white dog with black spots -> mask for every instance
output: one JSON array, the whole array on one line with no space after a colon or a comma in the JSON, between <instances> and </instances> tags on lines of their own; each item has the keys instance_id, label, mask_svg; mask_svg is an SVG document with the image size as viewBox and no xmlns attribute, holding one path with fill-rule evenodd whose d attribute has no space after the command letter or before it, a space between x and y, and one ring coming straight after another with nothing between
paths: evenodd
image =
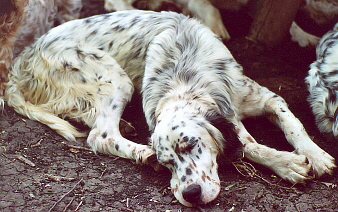
<instances>
[{"instance_id":1,"label":"white dog with black spots","mask_svg":"<svg viewBox=\"0 0 338 212\"><path fill-rule=\"evenodd\" d=\"M337 139L338 135L338 100L337 102L338 94L338 77L337 79L338 69L337 57L338 53L338 24L336 24L334 28L322 37L316 49L317 60L311 64L308 76L306 78L306 82L308 85L308 89L310 93L308 100L311 105L311 107L316 119L316 124L321 132L329 134Z\"/></svg>"},{"instance_id":2,"label":"white dog with black spots","mask_svg":"<svg viewBox=\"0 0 338 212\"><path fill-rule=\"evenodd\" d=\"M300 183L313 178L312 173L317 177L326 173L330 174L335 166L334 159L311 140L300 122L290 111L282 98L243 75L241 67L218 37L208 28L198 22L183 15L171 12L156 12L135 10L105 14L68 22L51 30L32 45L26 48L15 61L9 75L10 80L6 92L7 101L17 112L47 125L68 140L73 142L77 137L87 136L62 118L68 118L85 123L91 128L87 141L92 150L131 159L141 163L147 163L148 159L156 155L158 162L172 171L171 188L176 198L187 207L210 202L216 198L220 191L220 181L217 171L217 156L221 154L228 155L227 146L236 146L236 142L240 143L245 157L271 169L282 178L292 183ZM126 104L130 101L134 88L142 94L144 112L151 134L151 143L147 145L138 144L123 137L119 129L119 123ZM248 116L271 115L272 120L284 131L287 141L296 148L294 152L280 151L257 143L240 121Z\"/></svg>"}]
</instances>

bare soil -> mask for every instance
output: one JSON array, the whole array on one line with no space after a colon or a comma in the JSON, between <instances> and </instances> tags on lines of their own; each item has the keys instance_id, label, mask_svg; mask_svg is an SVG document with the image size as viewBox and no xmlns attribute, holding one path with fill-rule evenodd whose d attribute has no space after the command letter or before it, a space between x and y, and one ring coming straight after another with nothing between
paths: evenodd
<instances>
[{"instance_id":1,"label":"bare soil","mask_svg":"<svg viewBox=\"0 0 338 212\"><path fill-rule=\"evenodd\" d=\"M17 114L7 106L0 116L0 211L6 212L15 211L173 211L332 211L338 211L338 177L336 171L333 176L324 176L320 179L310 181L303 185L293 186L277 177L272 171L253 163L236 167L231 163L221 163L219 170L222 188L219 196L215 201L197 208L187 208L177 202L169 189L170 172L165 169L159 172L154 171L152 167L136 165L132 161L102 154L96 154L84 149L71 148L63 138L44 125ZM224 22L233 38L226 43L236 59L244 68L245 74L285 98L294 114L299 118L316 143L337 159L338 147L334 140L320 134L314 124L314 119L306 99L308 95L304 81L309 65L315 58L315 48L300 48L288 38L280 45L272 49L266 49L245 39L251 20L245 13L224 13ZM260 142L278 149L292 151L282 132L264 117L246 120L245 124L251 134ZM135 126L138 134L133 140L139 142L146 143L149 135L142 113L139 97L135 96L124 114L124 118ZM102 1L86 0L83 12L83 17L104 12ZM70 145L86 146L84 139Z\"/></svg>"}]
</instances>

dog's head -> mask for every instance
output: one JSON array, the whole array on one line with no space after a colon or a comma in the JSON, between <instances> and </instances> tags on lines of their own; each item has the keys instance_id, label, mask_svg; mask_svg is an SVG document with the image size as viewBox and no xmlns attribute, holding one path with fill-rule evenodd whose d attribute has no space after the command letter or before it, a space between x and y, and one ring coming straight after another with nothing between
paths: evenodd
<instances>
[{"instance_id":1,"label":"dog's head","mask_svg":"<svg viewBox=\"0 0 338 212\"><path fill-rule=\"evenodd\" d=\"M223 153L223 149L230 142L226 137L232 136L231 142L237 142L240 146L237 136L234 131L234 125L218 115L211 115L189 114L176 110L174 114L168 111L168 113L164 112L158 117L156 126L151 138L153 147L155 149L157 157L159 163L171 170L172 174L172 178L170 184L175 197L184 205L189 207L210 202L216 198L220 191L220 180L218 176L218 165L216 160L219 154ZM222 132L224 133L225 138L223 137Z\"/></svg>"}]
</instances>

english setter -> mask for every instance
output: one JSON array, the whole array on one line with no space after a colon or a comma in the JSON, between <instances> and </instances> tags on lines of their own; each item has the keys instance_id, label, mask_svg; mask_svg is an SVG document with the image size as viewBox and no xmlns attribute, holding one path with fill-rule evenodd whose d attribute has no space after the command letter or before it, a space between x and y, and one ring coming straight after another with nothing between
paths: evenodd
<instances>
[{"instance_id":1,"label":"english setter","mask_svg":"<svg viewBox=\"0 0 338 212\"><path fill-rule=\"evenodd\" d=\"M106 153L134 160L139 163L147 163L149 158L156 156L159 163L172 171L171 188L176 198L184 205L191 206L207 203L215 199L220 191L220 181L217 171L217 155L229 153L223 148L237 142L241 144L245 157L271 169L282 178L292 183L300 183L312 178L311 171L317 177L326 173L330 174L335 166L334 159L311 140L300 122L290 111L282 98L243 75L242 68L217 36L208 28L198 22L183 15L171 12L156 12L135 10L99 15L79 20L71 21L52 29L31 46L27 47L15 60L9 75L10 80L6 92L8 103L19 113L49 126L69 141L74 141L76 137L87 136L62 118L67 118L83 122L91 128L87 142L94 152ZM147 145L138 144L122 137L119 128L120 119L126 104L130 101L134 88L142 93L144 113L151 132L151 143ZM289 143L295 147L295 152L279 151L257 143L244 127L241 120L247 117L268 114L284 132Z\"/></svg>"},{"instance_id":2,"label":"english setter","mask_svg":"<svg viewBox=\"0 0 338 212\"><path fill-rule=\"evenodd\" d=\"M320 131L332 135L337 138L338 136L338 103L337 99L338 95L338 86L337 82L338 66L337 62L338 48L338 25L337 23L333 29L322 37L316 49L317 60L311 64L308 76L307 75L306 80L310 94L308 99L310 103L315 116L317 125Z\"/></svg>"}]
</instances>

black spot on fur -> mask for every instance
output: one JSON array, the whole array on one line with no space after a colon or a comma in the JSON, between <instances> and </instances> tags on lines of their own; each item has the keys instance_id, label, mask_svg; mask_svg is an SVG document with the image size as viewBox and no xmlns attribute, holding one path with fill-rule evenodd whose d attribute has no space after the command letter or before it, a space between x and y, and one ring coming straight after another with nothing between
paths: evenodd
<instances>
[{"instance_id":1,"label":"black spot on fur","mask_svg":"<svg viewBox=\"0 0 338 212\"><path fill-rule=\"evenodd\" d=\"M130 27L129 25L130 29L132 27L140 21L140 18L139 17L135 17L130 23Z\"/></svg>"},{"instance_id":2,"label":"black spot on fur","mask_svg":"<svg viewBox=\"0 0 338 212\"><path fill-rule=\"evenodd\" d=\"M119 149L119 145L117 144L115 144L115 148L117 152Z\"/></svg>"},{"instance_id":3,"label":"black spot on fur","mask_svg":"<svg viewBox=\"0 0 338 212\"><path fill-rule=\"evenodd\" d=\"M185 161L183 157L179 154L178 155L179 160L183 163Z\"/></svg>"},{"instance_id":4,"label":"black spot on fur","mask_svg":"<svg viewBox=\"0 0 338 212\"><path fill-rule=\"evenodd\" d=\"M112 110L115 110L118 106L115 104L112 106Z\"/></svg>"},{"instance_id":5,"label":"black spot on fur","mask_svg":"<svg viewBox=\"0 0 338 212\"><path fill-rule=\"evenodd\" d=\"M333 76L338 75L338 70L333 70L329 72L328 75L329 76Z\"/></svg>"},{"instance_id":6,"label":"black spot on fur","mask_svg":"<svg viewBox=\"0 0 338 212\"><path fill-rule=\"evenodd\" d=\"M98 31L96 30L92 31L85 39L87 41L88 41L96 35Z\"/></svg>"},{"instance_id":7,"label":"black spot on fur","mask_svg":"<svg viewBox=\"0 0 338 212\"><path fill-rule=\"evenodd\" d=\"M177 125L175 126L174 127L173 125L172 130L176 130L179 126Z\"/></svg>"},{"instance_id":8,"label":"black spot on fur","mask_svg":"<svg viewBox=\"0 0 338 212\"><path fill-rule=\"evenodd\" d=\"M125 30L126 28L124 26L118 25L114 27L113 30L117 32L120 32Z\"/></svg>"},{"instance_id":9,"label":"black spot on fur","mask_svg":"<svg viewBox=\"0 0 338 212\"><path fill-rule=\"evenodd\" d=\"M97 56L99 55L93 54L92 55L93 57L98 60L102 59L102 57Z\"/></svg>"},{"instance_id":10,"label":"black spot on fur","mask_svg":"<svg viewBox=\"0 0 338 212\"><path fill-rule=\"evenodd\" d=\"M102 135L102 139L103 137L105 139L107 136L107 132L103 132L105 133L102 133L101 137Z\"/></svg>"},{"instance_id":11,"label":"black spot on fur","mask_svg":"<svg viewBox=\"0 0 338 212\"><path fill-rule=\"evenodd\" d=\"M337 96L335 91L331 89L328 89L329 95L329 99L326 101L331 102L336 102L337 98Z\"/></svg>"},{"instance_id":12,"label":"black spot on fur","mask_svg":"<svg viewBox=\"0 0 338 212\"><path fill-rule=\"evenodd\" d=\"M155 67L154 72L158 75L159 75L163 73L163 70L156 68Z\"/></svg>"},{"instance_id":13,"label":"black spot on fur","mask_svg":"<svg viewBox=\"0 0 338 212\"><path fill-rule=\"evenodd\" d=\"M109 50L113 47L114 41L112 41L108 44L108 48Z\"/></svg>"},{"instance_id":14,"label":"black spot on fur","mask_svg":"<svg viewBox=\"0 0 338 212\"><path fill-rule=\"evenodd\" d=\"M186 173L187 175L191 175L192 174L192 170L191 169L187 167L186 169Z\"/></svg>"},{"instance_id":15,"label":"black spot on fur","mask_svg":"<svg viewBox=\"0 0 338 212\"><path fill-rule=\"evenodd\" d=\"M44 47L46 49L59 40L60 40L60 36L58 37L57 37L53 40L46 44Z\"/></svg>"},{"instance_id":16,"label":"black spot on fur","mask_svg":"<svg viewBox=\"0 0 338 212\"><path fill-rule=\"evenodd\" d=\"M186 176L183 175L181 178L181 181L184 182L186 181Z\"/></svg>"},{"instance_id":17,"label":"black spot on fur","mask_svg":"<svg viewBox=\"0 0 338 212\"><path fill-rule=\"evenodd\" d=\"M83 83L87 83L87 81L82 75L81 77L81 82Z\"/></svg>"}]
</instances>

